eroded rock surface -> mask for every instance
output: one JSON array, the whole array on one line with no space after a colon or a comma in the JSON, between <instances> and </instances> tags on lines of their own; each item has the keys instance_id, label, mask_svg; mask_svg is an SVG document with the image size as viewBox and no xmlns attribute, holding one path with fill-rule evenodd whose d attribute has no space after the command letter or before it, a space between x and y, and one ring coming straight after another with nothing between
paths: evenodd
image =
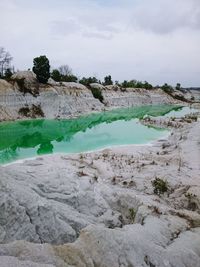
<instances>
[{"instance_id":1,"label":"eroded rock surface","mask_svg":"<svg viewBox=\"0 0 200 267\"><path fill-rule=\"evenodd\" d=\"M200 122L196 120L189 123L179 121L180 127L175 127L168 140L157 141L154 146L132 146L120 148L107 149L99 152L73 155L55 155L40 157L36 159L8 165L0 168L1 177L0 182L0 239L0 261L2 267L15 266L29 266L33 267L50 266L96 266L105 267L116 266L137 267L141 266L172 267L200 267L200 212L199 207L200 199L200 152L199 148L200 140ZM152 181L158 177L167 183L167 192L155 195Z\"/></svg>"},{"instance_id":2,"label":"eroded rock surface","mask_svg":"<svg viewBox=\"0 0 200 267\"><path fill-rule=\"evenodd\" d=\"M13 75L10 82L0 79L0 121L2 121L41 117L40 114L44 114L44 117L49 119L60 118L70 118L97 111L102 111L106 109L110 109L124 107L130 107L143 105L160 104L169 104L184 103L165 93L163 90L159 89L150 90L129 88L125 89L115 85L105 86L98 84L91 84L89 87L100 90L103 97L103 103L94 97L90 89L78 83L54 82L51 78L46 86L38 83L34 73L30 71L23 71ZM185 93L185 97L190 100L191 98L195 101L196 98L199 102L198 93L194 94L190 92ZM33 106L40 110L39 114L32 112L28 112ZM179 92L177 92L182 95L184 93Z\"/></svg>"}]
</instances>

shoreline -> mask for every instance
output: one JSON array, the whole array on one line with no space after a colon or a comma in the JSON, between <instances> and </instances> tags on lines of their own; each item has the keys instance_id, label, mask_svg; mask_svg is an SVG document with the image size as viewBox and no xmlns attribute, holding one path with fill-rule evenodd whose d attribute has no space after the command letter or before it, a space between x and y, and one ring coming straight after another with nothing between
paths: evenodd
<instances>
[{"instance_id":1,"label":"shoreline","mask_svg":"<svg viewBox=\"0 0 200 267\"><path fill-rule=\"evenodd\" d=\"M21 122L25 121L38 120L58 120L56 121L65 120L73 120L92 115L109 112L116 110L125 109L132 109L140 107L162 106L163 106L163 104L138 104L138 105L126 107L115 106L107 107L107 108L105 107L100 110L91 110L84 112L82 113L84 114L70 115L66 116L68 117L58 117L56 116L51 118L47 117L35 117L37 118L26 117L14 119L0 120L0 124L3 123ZM176 106L182 108L186 107L193 108L187 103L182 102L180 103L168 103L164 104L164 105L169 106Z\"/></svg>"},{"instance_id":2,"label":"shoreline","mask_svg":"<svg viewBox=\"0 0 200 267\"><path fill-rule=\"evenodd\" d=\"M200 259L200 168L199 164L200 160L199 146L200 142L200 120L192 117L191 121L181 118L176 121L177 127L171 126L167 139L162 138L149 145L129 145L96 151L74 154L59 154L39 156L31 160L27 159L19 164L14 163L0 168L1 172L1 186L0 191L5 209L5 217L8 222L6 226L2 225L4 232L4 239L0 241L0 260L2 251L8 257L21 261L21 254L24 260L28 260L42 264L51 264L55 266L89 266L90 262L100 262L104 267L119 266L119 259L123 258L133 266L145 266L147 258L151 260L152 265L160 267L181 266L191 267L191 256L195 267L199 265ZM167 185L167 191L160 194L155 193L154 182L159 178ZM163 118L163 124L171 120L170 118ZM16 241L18 239L28 241Z\"/></svg>"},{"instance_id":3,"label":"shoreline","mask_svg":"<svg viewBox=\"0 0 200 267\"><path fill-rule=\"evenodd\" d=\"M56 155L61 156L65 155L70 156L85 154L91 154L101 152L105 150L109 150L114 151L118 149L129 149L137 147L149 147L156 146L162 141L167 141L167 140L170 136L172 131L170 129L166 128L167 133L155 140L149 141L148 143L140 144L131 144L113 145L107 146L102 148L98 148L98 149L80 152L71 153L57 152L50 154L43 154L32 157L25 158L19 159L15 161L9 162L4 164L0 164L1 167L6 167L13 164L19 164L23 163L28 160L34 160L38 158L41 158L48 157Z\"/></svg>"}]
</instances>

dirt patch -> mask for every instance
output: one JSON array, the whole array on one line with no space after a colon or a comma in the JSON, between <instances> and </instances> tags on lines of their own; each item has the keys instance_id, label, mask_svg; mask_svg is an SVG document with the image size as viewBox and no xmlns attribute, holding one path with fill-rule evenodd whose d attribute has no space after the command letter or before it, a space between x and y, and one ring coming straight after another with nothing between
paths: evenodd
<instances>
[{"instance_id":1,"label":"dirt patch","mask_svg":"<svg viewBox=\"0 0 200 267\"><path fill-rule=\"evenodd\" d=\"M18 112L21 116L25 117L34 118L40 117L44 117L44 113L40 105L34 105L34 103L31 107L27 106L20 108Z\"/></svg>"}]
</instances>

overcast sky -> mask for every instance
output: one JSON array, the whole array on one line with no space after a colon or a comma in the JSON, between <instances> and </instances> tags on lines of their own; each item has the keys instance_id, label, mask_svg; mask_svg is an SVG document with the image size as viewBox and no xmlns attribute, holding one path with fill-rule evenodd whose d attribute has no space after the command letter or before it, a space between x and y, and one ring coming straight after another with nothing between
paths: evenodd
<instances>
[{"instance_id":1,"label":"overcast sky","mask_svg":"<svg viewBox=\"0 0 200 267\"><path fill-rule=\"evenodd\" d=\"M180 81L183 86L200 86L200 0L33 0L0 0L0 45L6 48L14 58L13 62L16 68L21 70L32 68L32 61L34 57L45 54L49 58L52 68L66 63L71 66L75 74L82 76L94 75L101 78L110 73L114 80L134 79L151 82L155 85L166 82L173 85Z\"/></svg>"}]
</instances>

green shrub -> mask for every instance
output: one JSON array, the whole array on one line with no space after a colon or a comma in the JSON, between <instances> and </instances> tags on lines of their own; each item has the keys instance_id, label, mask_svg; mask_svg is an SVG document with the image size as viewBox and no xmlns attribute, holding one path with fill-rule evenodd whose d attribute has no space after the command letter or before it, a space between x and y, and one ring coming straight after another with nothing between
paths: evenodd
<instances>
[{"instance_id":1,"label":"green shrub","mask_svg":"<svg viewBox=\"0 0 200 267\"><path fill-rule=\"evenodd\" d=\"M93 83L98 83L99 82L96 77L91 77L87 78L83 77L79 82L79 83L84 85L87 86L88 86Z\"/></svg>"},{"instance_id":2,"label":"green shrub","mask_svg":"<svg viewBox=\"0 0 200 267\"><path fill-rule=\"evenodd\" d=\"M54 69L51 73L51 77L54 81L59 82L61 81L61 75L59 71L60 70Z\"/></svg>"},{"instance_id":3,"label":"green shrub","mask_svg":"<svg viewBox=\"0 0 200 267\"><path fill-rule=\"evenodd\" d=\"M103 103L104 98L103 97L101 90L98 88L91 88L91 91L94 97L94 98L99 99L99 101Z\"/></svg>"},{"instance_id":4,"label":"green shrub","mask_svg":"<svg viewBox=\"0 0 200 267\"><path fill-rule=\"evenodd\" d=\"M161 87L164 92L171 95L174 91L172 87L173 86L171 86L166 83Z\"/></svg>"},{"instance_id":5,"label":"green shrub","mask_svg":"<svg viewBox=\"0 0 200 267\"><path fill-rule=\"evenodd\" d=\"M168 191L168 185L167 181L165 181L159 178L154 178L156 179L152 181L152 184L154 189L154 193L158 195L160 195Z\"/></svg>"},{"instance_id":6,"label":"green shrub","mask_svg":"<svg viewBox=\"0 0 200 267\"><path fill-rule=\"evenodd\" d=\"M135 210L132 208L130 208L129 211L129 217L132 223L134 222L136 214Z\"/></svg>"}]
</instances>

